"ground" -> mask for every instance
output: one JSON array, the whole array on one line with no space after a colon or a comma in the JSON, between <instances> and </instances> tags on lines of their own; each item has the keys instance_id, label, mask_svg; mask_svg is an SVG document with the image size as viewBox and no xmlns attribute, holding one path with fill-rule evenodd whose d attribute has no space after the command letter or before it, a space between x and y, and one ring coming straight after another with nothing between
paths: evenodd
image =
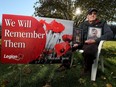
<instances>
[{"instance_id":1,"label":"ground","mask_svg":"<svg viewBox=\"0 0 116 87\"><path fill-rule=\"evenodd\" d=\"M55 71L59 65L59 64L23 64L1 64L0 62L0 87L116 87L116 51L116 41L106 41L103 46L101 56L99 56L104 58L105 70L104 74L99 67L98 69L97 76L95 83L90 80L90 74L83 76L80 75L80 74L82 71L82 64L83 59L80 53L75 52L72 58L74 58L73 66L69 69L62 72L57 72Z\"/></svg>"}]
</instances>

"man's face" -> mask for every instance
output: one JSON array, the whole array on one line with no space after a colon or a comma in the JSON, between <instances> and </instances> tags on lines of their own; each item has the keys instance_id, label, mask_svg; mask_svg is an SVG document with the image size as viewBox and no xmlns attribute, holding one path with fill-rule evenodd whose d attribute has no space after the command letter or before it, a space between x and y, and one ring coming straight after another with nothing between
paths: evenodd
<instances>
[{"instance_id":1,"label":"man's face","mask_svg":"<svg viewBox=\"0 0 116 87\"><path fill-rule=\"evenodd\" d=\"M88 21L92 22L92 21L96 20L97 16L97 14L94 10L93 12L89 13L87 16Z\"/></svg>"},{"instance_id":2,"label":"man's face","mask_svg":"<svg viewBox=\"0 0 116 87\"><path fill-rule=\"evenodd\" d=\"M98 30L94 29L92 31L92 36L96 36L97 35L97 31Z\"/></svg>"}]
</instances>

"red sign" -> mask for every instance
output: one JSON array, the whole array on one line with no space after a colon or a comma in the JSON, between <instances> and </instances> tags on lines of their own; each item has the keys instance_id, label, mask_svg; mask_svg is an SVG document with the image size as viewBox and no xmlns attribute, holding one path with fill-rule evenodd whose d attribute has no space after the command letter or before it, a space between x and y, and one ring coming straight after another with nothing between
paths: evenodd
<instances>
[{"instance_id":1,"label":"red sign","mask_svg":"<svg viewBox=\"0 0 116 87\"><path fill-rule=\"evenodd\" d=\"M34 60L41 58L40 56L41 56L43 51L45 47L46 41L46 35L45 31L43 27L43 24L39 22L39 21L34 18L30 16L25 16L11 15L5 14L3 15L2 24L2 52L1 59L2 63L29 63L33 61Z\"/></svg>"}]
</instances>

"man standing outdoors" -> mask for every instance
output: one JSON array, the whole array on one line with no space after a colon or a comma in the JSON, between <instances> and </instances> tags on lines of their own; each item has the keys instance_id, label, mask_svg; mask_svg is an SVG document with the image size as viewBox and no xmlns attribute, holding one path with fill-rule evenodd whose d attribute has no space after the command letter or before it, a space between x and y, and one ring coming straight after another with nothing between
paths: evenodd
<instances>
[{"instance_id":1,"label":"man standing outdoors","mask_svg":"<svg viewBox=\"0 0 116 87\"><path fill-rule=\"evenodd\" d=\"M79 49L80 49L80 48L84 50L83 54L82 54L84 58L84 73L89 72L87 71L91 71L91 66L92 68L93 61L96 57L97 52L98 48L98 45L101 40L110 40L112 38L113 34L113 33L110 28L107 24L106 21L101 20L97 19L98 10L94 8L92 8L88 10L87 16L87 20L83 22L80 26L80 29L82 29L82 31L81 44L74 44L74 46L72 47ZM90 29L94 29L93 28L98 30L100 34L98 35L101 35L97 38L87 38L90 36L88 35L90 30L93 31Z\"/></svg>"}]
</instances>

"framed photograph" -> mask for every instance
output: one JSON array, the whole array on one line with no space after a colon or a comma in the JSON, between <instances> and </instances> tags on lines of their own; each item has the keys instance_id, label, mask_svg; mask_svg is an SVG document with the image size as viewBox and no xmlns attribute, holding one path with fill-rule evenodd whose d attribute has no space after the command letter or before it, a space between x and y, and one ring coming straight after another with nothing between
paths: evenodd
<instances>
[{"instance_id":1,"label":"framed photograph","mask_svg":"<svg viewBox=\"0 0 116 87\"><path fill-rule=\"evenodd\" d=\"M89 27L88 32L87 40L88 39L96 39L101 37L101 28L91 27Z\"/></svg>"},{"instance_id":2,"label":"framed photograph","mask_svg":"<svg viewBox=\"0 0 116 87\"><path fill-rule=\"evenodd\" d=\"M73 43L79 42L80 44L81 40L81 34L82 30L77 28L75 30L74 28L73 35Z\"/></svg>"}]
</instances>

